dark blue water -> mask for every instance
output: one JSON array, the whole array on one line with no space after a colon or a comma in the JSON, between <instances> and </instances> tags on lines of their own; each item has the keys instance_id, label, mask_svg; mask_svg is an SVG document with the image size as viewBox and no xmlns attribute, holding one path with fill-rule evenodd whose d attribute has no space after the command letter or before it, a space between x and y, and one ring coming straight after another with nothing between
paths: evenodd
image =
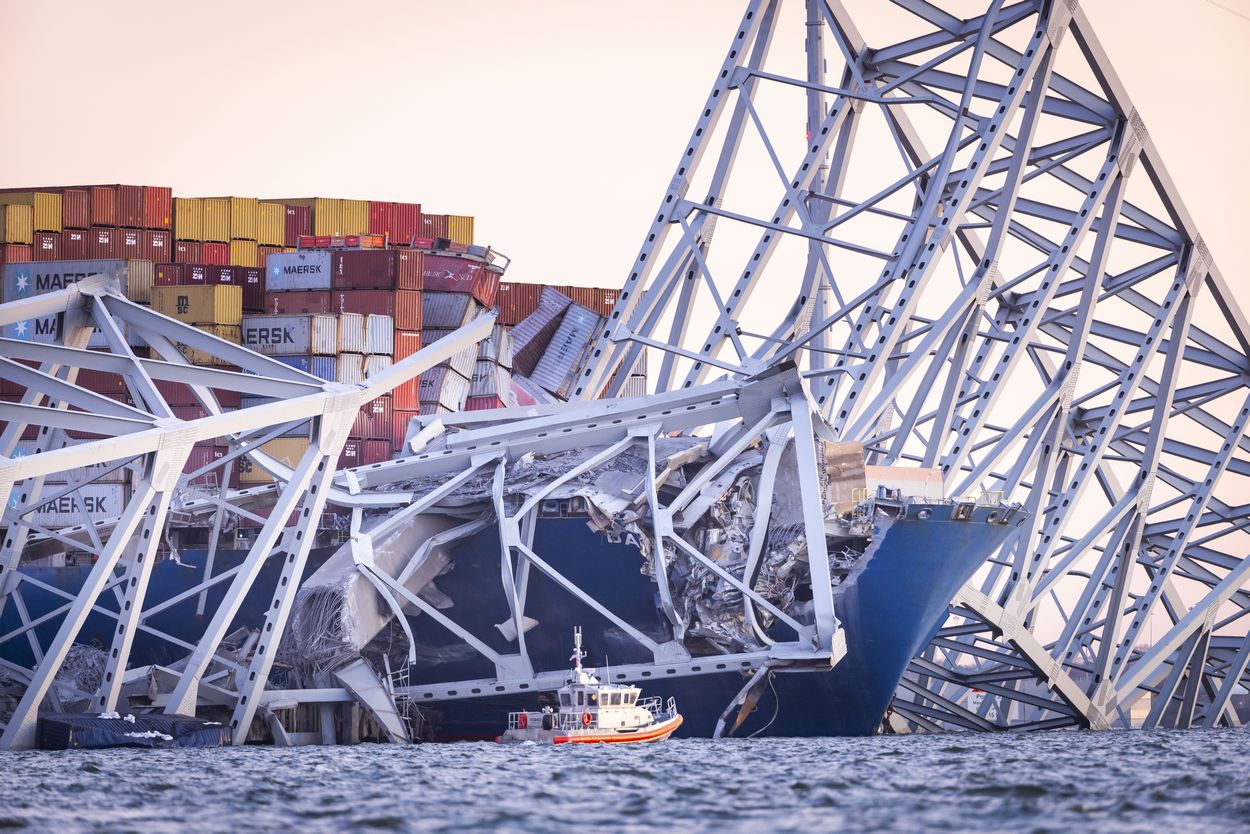
<instances>
[{"instance_id":1,"label":"dark blue water","mask_svg":"<svg viewBox=\"0 0 1250 834\"><path fill-rule=\"evenodd\" d=\"M998 831L1009 832L1250 831L1250 732L1226 731L1084 733L1063 731L1026 735L961 735L832 739L732 741L680 740L652 746L549 747L482 744L281 749L251 748L200 751L125 751L0 754L0 827L45 831L270 831L559 832Z\"/></svg>"}]
</instances>

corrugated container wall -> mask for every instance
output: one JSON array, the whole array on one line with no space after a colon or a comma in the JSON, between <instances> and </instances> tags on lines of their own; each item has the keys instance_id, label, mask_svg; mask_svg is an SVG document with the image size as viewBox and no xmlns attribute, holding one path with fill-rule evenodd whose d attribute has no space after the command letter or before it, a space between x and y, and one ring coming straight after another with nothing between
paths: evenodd
<instances>
[{"instance_id":1,"label":"corrugated container wall","mask_svg":"<svg viewBox=\"0 0 1250 834\"><path fill-rule=\"evenodd\" d=\"M359 313L341 312L339 316L338 351L343 352L361 354L366 353L365 315Z\"/></svg>"},{"instance_id":2,"label":"corrugated container wall","mask_svg":"<svg viewBox=\"0 0 1250 834\"><path fill-rule=\"evenodd\" d=\"M117 199L116 190L111 186L93 186L89 189L90 195L90 226L107 226L111 227L117 225Z\"/></svg>"},{"instance_id":3,"label":"corrugated container wall","mask_svg":"<svg viewBox=\"0 0 1250 834\"><path fill-rule=\"evenodd\" d=\"M312 233L311 209L307 206L295 205L285 205L285 218L283 246L288 247L294 247L298 245L299 236L308 235Z\"/></svg>"},{"instance_id":4,"label":"corrugated container wall","mask_svg":"<svg viewBox=\"0 0 1250 834\"><path fill-rule=\"evenodd\" d=\"M334 355L338 352L339 326L337 318L331 315L304 315L286 316L248 315L243 317L241 330L242 344L257 352L269 355Z\"/></svg>"},{"instance_id":5,"label":"corrugated container wall","mask_svg":"<svg viewBox=\"0 0 1250 834\"><path fill-rule=\"evenodd\" d=\"M470 216L447 215L448 238L454 242L469 245L473 243L474 237L474 218Z\"/></svg>"},{"instance_id":6,"label":"corrugated container wall","mask_svg":"<svg viewBox=\"0 0 1250 834\"><path fill-rule=\"evenodd\" d=\"M124 484L98 484L88 484L73 492L39 506L27 519L33 524L54 529L86 524L102 519L119 517L127 507L128 489Z\"/></svg>"},{"instance_id":7,"label":"corrugated container wall","mask_svg":"<svg viewBox=\"0 0 1250 834\"><path fill-rule=\"evenodd\" d=\"M240 287L227 285L156 287L152 290L152 307L156 311L185 323L200 325L231 325L237 328L242 321L242 292Z\"/></svg>"},{"instance_id":8,"label":"corrugated container wall","mask_svg":"<svg viewBox=\"0 0 1250 834\"><path fill-rule=\"evenodd\" d=\"M365 317L365 331L366 353L370 354L392 356L395 351L395 339L394 322L390 316L371 314Z\"/></svg>"},{"instance_id":9,"label":"corrugated container wall","mask_svg":"<svg viewBox=\"0 0 1250 834\"><path fill-rule=\"evenodd\" d=\"M325 251L312 251L308 252L285 253L268 257L266 265L266 283L268 292L277 292L297 290L326 290L332 286L332 253Z\"/></svg>"},{"instance_id":10,"label":"corrugated container wall","mask_svg":"<svg viewBox=\"0 0 1250 834\"><path fill-rule=\"evenodd\" d=\"M116 226L124 228L142 228L144 217L144 190L142 186L118 185L116 189L117 199L117 219Z\"/></svg>"},{"instance_id":11,"label":"corrugated container wall","mask_svg":"<svg viewBox=\"0 0 1250 834\"><path fill-rule=\"evenodd\" d=\"M172 189L168 187L145 186L144 191L143 228L166 230L170 229L172 220Z\"/></svg>"},{"instance_id":12,"label":"corrugated container wall","mask_svg":"<svg viewBox=\"0 0 1250 834\"><path fill-rule=\"evenodd\" d=\"M202 240L209 242L228 243L231 239L231 197L217 197L215 198L201 198L203 209L203 215Z\"/></svg>"},{"instance_id":13,"label":"corrugated container wall","mask_svg":"<svg viewBox=\"0 0 1250 834\"><path fill-rule=\"evenodd\" d=\"M259 203L258 210L257 243L263 246L283 246L285 241L286 207L278 203Z\"/></svg>"},{"instance_id":14,"label":"corrugated container wall","mask_svg":"<svg viewBox=\"0 0 1250 834\"><path fill-rule=\"evenodd\" d=\"M257 242L253 240L235 239L230 241L229 248L229 260L231 265L250 267L259 266L258 249Z\"/></svg>"},{"instance_id":15,"label":"corrugated container wall","mask_svg":"<svg viewBox=\"0 0 1250 834\"><path fill-rule=\"evenodd\" d=\"M34 211L32 206L20 204L10 204L0 207L3 214L3 227L2 231L4 243L31 244L33 239L34 225Z\"/></svg>"},{"instance_id":16,"label":"corrugated container wall","mask_svg":"<svg viewBox=\"0 0 1250 834\"><path fill-rule=\"evenodd\" d=\"M278 438L263 445L260 451L270 456L286 467L295 468L308 450L310 443L308 438ZM267 472L245 456L238 459L241 469L239 479L243 484L269 484L274 480Z\"/></svg>"},{"instance_id":17,"label":"corrugated container wall","mask_svg":"<svg viewBox=\"0 0 1250 834\"><path fill-rule=\"evenodd\" d=\"M0 193L0 205L23 205L33 207L32 229L36 232L60 232L63 228L62 216L63 206L63 199L60 193L50 192L30 191L26 192L16 192Z\"/></svg>"},{"instance_id":18,"label":"corrugated container wall","mask_svg":"<svg viewBox=\"0 0 1250 834\"><path fill-rule=\"evenodd\" d=\"M194 241L198 242L204 240L204 205L203 200L196 198L184 198L180 197L174 199L174 232L176 240Z\"/></svg>"},{"instance_id":19,"label":"corrugated container wall","mask_svg":"<svg viewBox=\"0 0 1250 834\"><path fill-rule=\"evenodd\" d=\"M331 382L336 381L337 371L337 357L332 355L328 356L312 356L306 355L300 356L274 355L274 359L296 369L315 376L320 379Z\"/></svg>"}]
</instances>

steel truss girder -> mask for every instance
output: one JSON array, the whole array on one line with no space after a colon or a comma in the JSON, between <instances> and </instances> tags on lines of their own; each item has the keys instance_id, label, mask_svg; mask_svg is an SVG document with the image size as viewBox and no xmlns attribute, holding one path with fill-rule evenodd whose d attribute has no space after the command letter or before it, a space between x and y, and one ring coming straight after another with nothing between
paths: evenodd
<instances>
[{"instance_id":1,"label":"steel truss girder","mask_svg":"<svg viewBox=\"0 0 1250 834\"><path fill-rule=\"evenodd\" d=\"M948 675L926 666L931 694L900 692L918 727L979 724L936 705L957 703L963 674L953 658L987 651L1021 661L1086 726L1123 724L1128 706L1181 662L1196 633L1244 636L1250 502L1233 494L1225 474L1250 475L1250 326L1168 175L1155 145L1076 3L984 3L984 14L965 19L923 0L895 0L929 33L869 46L841 1L815 0L806 4L807 78L774 70L753 48L751 27L741 26L621 298L600 337L577 396L597 394L623 359L649 349L663 361L662 387L681 378L688 387L718 372L748 377L780 358L796 362L836 433L865 443L871 463L941 465L952 495L995 489L1023 502L1033 517L1030 528L1007 543L965 593L985 596L976 618L992 625L990 634L938 638ZM785 279L774 265L789 239L808 252L794 305L776 308L782 319L762 322L757 289ZM757 102L781 86L805 92L808 143L788 146ZM744 136L760 139L759 173L778 182L777 201L721 199L752 164L739 150ZM1232 682L1189 686L1180 697L1183 712L1210 722L1224 715ZM1064 719L1033 719L1017 666L1000 662L1002 691L1015 693L1022 710L1004 726L1042 727ZM685 192L697 186L699 157L732 147L705 204ZM859 148L876 118L878 142L896 146L901 174ZM727 265L710 239L696 232L716 220L717 242L737 236L748 260ZM1133 644L1151 619L1165 626L1165 641L1142 653ZM1191 681L1225 678L1207 651ZM767 38L793 17L769 3ZM719 111L747 114L713 136ZM1002 635L1043 633L1026 651ZM825 42L835 45L844 65L823 67ZM843 193L848 171L858 174L860 199ZM832 305L822 306L819 281L827 281Z\"/></svg>"}]
</instances>

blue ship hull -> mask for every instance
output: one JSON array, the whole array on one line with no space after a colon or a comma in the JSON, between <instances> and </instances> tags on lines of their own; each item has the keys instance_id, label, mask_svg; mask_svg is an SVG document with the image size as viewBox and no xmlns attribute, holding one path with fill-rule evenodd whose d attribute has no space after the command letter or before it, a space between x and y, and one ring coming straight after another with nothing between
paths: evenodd
<instances>
[{"instance_id":1,"label":"blue ship hull","mask_svg":"<svg viewBox=\"0 0 1250 834\"><path fill-rule=\"evenodd\" d=\"M989 508L978 508L970 521L951 520L949 507L937 505L930 519L920 520L914 511L888 528L865 567L837 588L835 608L846 638L847 654L831 671L776 672L737 735L760 732L772 736L868 735L877 732L904 669L944 618L949 599L1014 529L1010 524L988 523ZM660 642L669 640L653 582L639 571L643 560L635 546L612 543L588 528L585 518L543 518L536 528L535 552L619 617ZM534 569L530 574L526 613L540 622L524 636L535 671L564 670L567 666L572 627L581 625L590 662L617 665L652 661L646 650L615 625ZM456 603L444 613L502 654L517 651L494 626L510 617L501 582L482 579L499 573L498 534L490 528L464 543L454 553L455 568L437 580L437 586ZM747 681L746 673L735 672L642 681L645 695L674 696L685 719L680 736L711 736L722 713ZM411 669L411 685L494 678L494 666L428 617L410 618L419 661ZM537 706L537 696L439 701L431 705L441 713L440 734L443 739L494 738L505 725L507 711ZM180 564L167 560L154 566L146 608L172 598L201 581L205 551L183 551ZM209 591L205 615L197 616L195 595L151 618L150 625L193 643L230 584L224 581ZM271 597L279 565L266 566L231 627L259 627ZM185 656L186 649L142 630L136 637L130 665L167 664ZM73 593L84 581L89 567L23 569L36 579ZM91 614L77 642L107 647L115 624L103 614ZM31 616L36 618L65 601L28 583L22 594ZM11 640L0 646L1 657L28 667L34 662L27 640ZM240 551L218 551L214 574L238 564L245 555ZM0 618L0 635L21 625L11 604ZM56 616L37 630L43 645L52 638L61 619ZM312 553L309 575L332 551Z\"/></svg>"}]
</instances>

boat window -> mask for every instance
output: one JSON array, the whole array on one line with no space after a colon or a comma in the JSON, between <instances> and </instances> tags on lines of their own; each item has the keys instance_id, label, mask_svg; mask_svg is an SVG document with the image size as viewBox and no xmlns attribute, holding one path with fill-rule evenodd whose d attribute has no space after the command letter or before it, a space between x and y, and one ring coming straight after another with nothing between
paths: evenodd
<instances>
[{"instance_id":1,"label":"boat window","mask_svg":"<svg viewBox=\"0 0 1250 834\"><path fill-rule=\"evenodd\" d=\"M633 705L635 701L635 695L632 693L627 693L625 696L625 705Z\"/></svg>"},{"instance_id":2,"label":"boat window","mask_svg":"<svg viewBox=\"0 0 1250 834\"><path fill-rule=\"evenodd\" d=\"M571 701L569 693L563 691L560 695L560 704L565 707L570 706L570 701Z\"/></svg>"},{"instance_id":3,"label":"boat window","mask_svg":"<svg viewBox=\"0 0 1250 834\"><path fill-rule=\"evenodd\" d=\"M593 706L598 704L598 695L595 691L588 694L588 703Z\"/></svg>"},{"instance_id":4,"label":"boat window","mask_svg":"<svg viewBox=\"0 0 1250 834\"><path fill-rule=\"evenodd\" d=\"M610 706L621 706L621 695L618 693L613 693L611 696Z\"/></svg>"},{"instance_id":5,"label":"boat window","mask_svg":"<svg viewBox=\"0 0 1250 834\"><path fill-rule=\"evenodd\" d=\"M584 703L584 693L580 689L577 693L577 705L582 706Z\"/></svg>"}]
</instances>

